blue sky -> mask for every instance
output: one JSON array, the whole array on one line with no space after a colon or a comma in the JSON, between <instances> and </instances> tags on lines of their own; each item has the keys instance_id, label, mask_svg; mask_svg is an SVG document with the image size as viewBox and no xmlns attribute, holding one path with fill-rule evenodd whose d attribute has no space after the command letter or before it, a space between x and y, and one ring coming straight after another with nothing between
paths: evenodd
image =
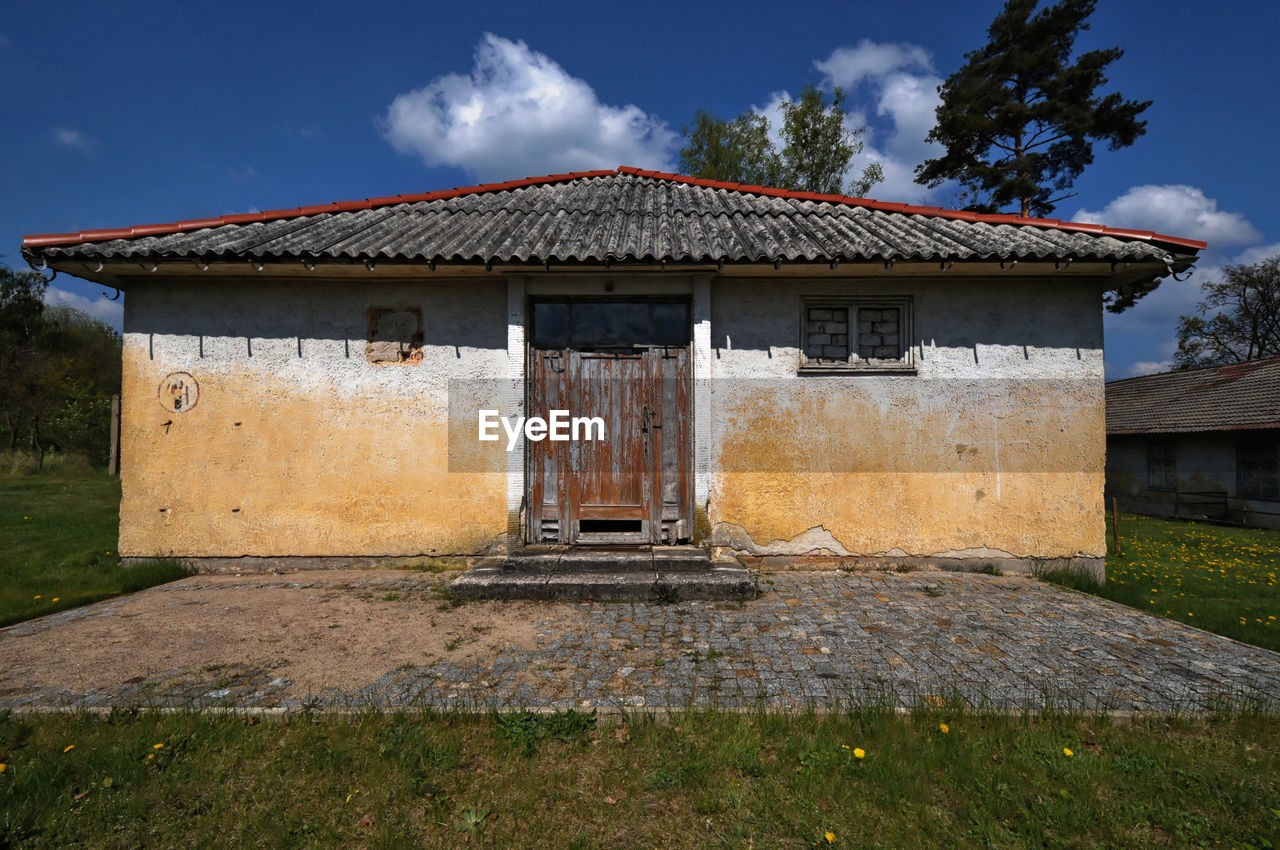
<instances>
[{"instance_id":1,"label":"blue sky","mask_svg":"<svg viewBox=\"0 0 1280 850\"><path fill-rule=\"evenodd\" d=\"M683 126L700 107L730 118L749 108L774 112L780 99L808 84L845 86L855 119L869 131L862 161L879 160L889 178L870 193L883 200L955 205L954 186L931 191L910 183L911 170L924 157L937 86L978 45L1003 0L805 3L786 13L778 3L368 3L62 3L11 2L0 22L0 91L8 108L0 139L0 255L18 268L21 235L165 221L436 189L552 172L627 165L673 169ZM1109 89L1152 104L1146 135L1125 151L1096 150L1096 160L1054 216L1204 239L1210 243L1190 281L1165 283L1135 309L1106 321L1109 378L1160 370L1173 351L1175 321L1198 301L1198 280L1215 278L1224 263L1252 262L1280 252L1280 211L1276 206L1280 17L1269 2L1101 2L1077 49L1121 46L1127 53L1109 68ZM119 324L120 304L102 299L100 287L59 275L48 296Z\"/></svg>"}]
</instances>

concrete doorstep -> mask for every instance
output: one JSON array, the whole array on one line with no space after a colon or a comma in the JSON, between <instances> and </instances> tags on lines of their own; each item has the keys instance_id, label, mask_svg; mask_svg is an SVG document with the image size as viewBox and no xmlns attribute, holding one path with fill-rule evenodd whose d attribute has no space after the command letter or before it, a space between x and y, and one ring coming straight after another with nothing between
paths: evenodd
<instances>
[{"instance_id":1,"label":"concrete doorstep","mask_svg":"<svg viewBox=\"0 0 1280 850\"><path fill-rule=\"evenodd\" d=\"M505 558L487 559L452 582L449 590L459 597L473 599L522 599L568 601L735 601L755 598L758 588L748 569L736 564L712 564L706 552L695 547L636 547L613 549L540 549L517 552Z\"/></svg>"}]
</instances>

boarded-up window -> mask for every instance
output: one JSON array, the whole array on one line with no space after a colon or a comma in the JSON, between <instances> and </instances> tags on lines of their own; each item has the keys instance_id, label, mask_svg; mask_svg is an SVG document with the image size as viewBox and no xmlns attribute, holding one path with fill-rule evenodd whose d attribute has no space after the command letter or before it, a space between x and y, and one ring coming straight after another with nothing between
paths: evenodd
<instances>
[{"instance_id":1,"label":"boarded-up window","mask_svg":"<svg viewBox=\"0 0 1280 850\"><path fill-rule=\"evenodd\" d=\"M901 308L896 307L858 308L857 346L858 358L864 360L900 360L902 356Z\"/></svg>"},{"instance_id":2,"label":"boarded-up window","mask_svg":"<svg viewBox=\"0 0 1280 850\"><path fill-rule=\"evenodd\" d=\"M827 305L806 307L805 341L805 357L811 360L833 362L848 362L850 353L849 334L849 308Z\"/></svg>"},{"instance_id":3,"label":"boarded-up window","mask_svg":"<svg viewBox=\"0 0 1280 850\"><path fill-rule=\"evenodd\" d=\"M802 348L805 365L858 368L891 367L909 365L908 331L910 318L910 301L904 298L893 298L882 301L868 299L830 300L806 299L803 304L802 329Z\"/></svg>"},{"instance_id":4,"label":"boarded-up window","mask_svg":"<svg viewBox=\"0 0 1280 850\"><path fill-rule=\"evenodd\" d=\"M1164 490L1176 490L1177 486L1176 463L1176 452L1175 443L1170 440L1154 440L1147 443L1147 480L1149 489Z\"/></svg>"},{"instance_id":5,"label":"boarded-up window","mask_svg":"<svg viewBox=\"0 0 1280 850\"><path fill-rule=\"evenodd\" d=\"M1280 468L1276 438L1264 439L1254 439L1244 438L1237 445L1237 474L1238 492L1243 496L1256 498L1275 499L1280 498Z\"/></svg>"}]
</instances>

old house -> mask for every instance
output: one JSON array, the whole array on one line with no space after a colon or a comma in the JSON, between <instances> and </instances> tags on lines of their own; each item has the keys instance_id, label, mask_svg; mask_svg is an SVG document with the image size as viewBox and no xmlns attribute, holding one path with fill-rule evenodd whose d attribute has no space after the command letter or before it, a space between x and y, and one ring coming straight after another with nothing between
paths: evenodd
<instances>
[{"instance_id":1,"label":"old house","mask_svg":"<svg viewBox=\"0 0 1280 850\"><path fill-rule=\"evenodd\" d=\"M1107 383L1107 489L1122 510L1151 515L1196 518L1280 529L1280 357L1223 366L1151 375Z\"/></svg>"},{"instance_id":2,"label":"old house","mask_svg":"<svg viewBox=\"0 0 1280 850\"><path fill-rule=\"evenodd\" d=\"M1188 267L1204 243L1145 232L741 186L623 167L428 193L129 228L27 237L22 250L30 262L126 291L120 553L128 557L175 556L213 567L276 562L338 564L548 551L601 553L690 551L745 559L827 557L1027 569L1049 558L1102 570L1104 419L1102 303L1107 290ZM602 422L603 439L586 439L595 418Z\"/></svg>"}]
</instances>

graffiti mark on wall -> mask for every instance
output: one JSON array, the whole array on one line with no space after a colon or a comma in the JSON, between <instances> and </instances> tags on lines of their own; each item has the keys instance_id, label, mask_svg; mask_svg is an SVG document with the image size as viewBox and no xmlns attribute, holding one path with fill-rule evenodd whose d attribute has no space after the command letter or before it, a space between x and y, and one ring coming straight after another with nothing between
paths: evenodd
<instances>
[{"instance_id":1,"label":"graffiti mark on wall","mask_svg":"<svg viewBox=\"0 0 1280 850\"><path fill-rule=\"evenodd\" d=\"M172 372L161 381L158 391L158 398L161 405L168 411L182 413L196 406L199 398L199 386L194 376L187 372Z\"/></svg>"}]
</instances>

